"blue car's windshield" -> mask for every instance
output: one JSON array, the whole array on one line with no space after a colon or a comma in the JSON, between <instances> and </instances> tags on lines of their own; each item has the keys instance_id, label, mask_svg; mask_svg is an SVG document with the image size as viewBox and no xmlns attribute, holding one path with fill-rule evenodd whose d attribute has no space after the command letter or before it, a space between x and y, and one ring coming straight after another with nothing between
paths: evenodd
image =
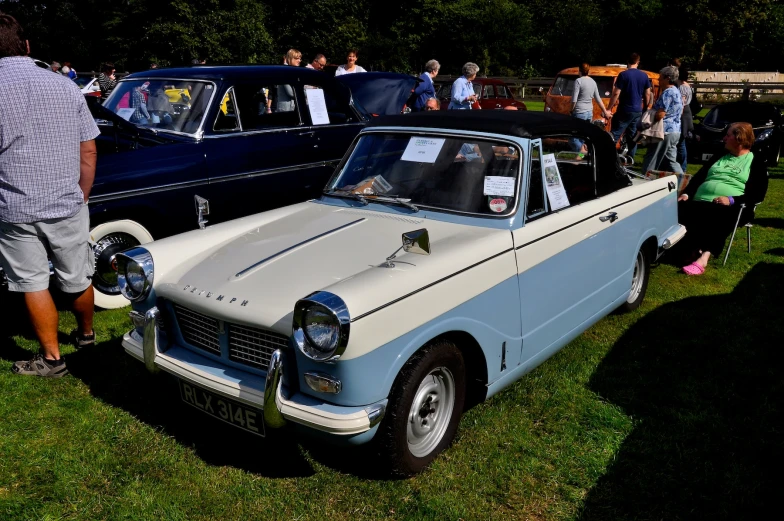
<instances>
[{"instance_id":1,"label":"blue car's windshield","mask_svg":"<svg viewBox=\"0 0 784 521\"><path fill-rule=\"evenodd\" d=\"M347 161L327 187L327 191L361 196L363 200L372 201L374 196L401 198L415 205L476 214L505 215L513 211L518 191L522 153L519 147L509 143L469 137L448 137L406 134L374 134L362 135Z\"/></svg>"},{"instance_id":2,"label":"blue car's windshield","mask_svg":"<svg viewBox=\"0 0 784 521\"><path fill-rule=\"evenodd\" d=\"M211 96L214 91L214 84L191 80L159 80L129 79L120 81L103 106L129 122L144 127L188 133L197 133L207 111Z\"/></svg>"}]
</instances>

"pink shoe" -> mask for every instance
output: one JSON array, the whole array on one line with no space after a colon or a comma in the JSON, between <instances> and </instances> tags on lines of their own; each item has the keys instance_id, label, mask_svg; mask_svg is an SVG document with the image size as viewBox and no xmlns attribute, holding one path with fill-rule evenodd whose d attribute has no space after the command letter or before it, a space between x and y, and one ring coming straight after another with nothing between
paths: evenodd
<instances>
[{"instance_id":1,"label":"pink shoe","mask_svg":"<svg viewBox=\"0 0 784 521\"><path fill-rule=\"evenodd\" d=\"M690 276L698 276L703 274L706 269L696 262L690 264L681 268L683 272Z\"/></svg>"}]
</instances>

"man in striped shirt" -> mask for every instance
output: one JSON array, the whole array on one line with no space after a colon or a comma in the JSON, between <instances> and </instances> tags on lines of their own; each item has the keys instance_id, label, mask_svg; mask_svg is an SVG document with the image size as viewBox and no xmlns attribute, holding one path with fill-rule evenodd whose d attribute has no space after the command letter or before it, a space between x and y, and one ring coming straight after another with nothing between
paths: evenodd
<instances>
[{"instance_id":1,"label":"man in striped shirt","mask_svg":"<svg viewBox=\"0 0 784 521\"><path fill-rule=\"evenodd\" d=\"M111 92L116 87L115 69L113 63L107 63L102 65L101 72L98 77L98 81L101 92L101 98L102 102L106 100Z\"/></svg>"}]
</instances>

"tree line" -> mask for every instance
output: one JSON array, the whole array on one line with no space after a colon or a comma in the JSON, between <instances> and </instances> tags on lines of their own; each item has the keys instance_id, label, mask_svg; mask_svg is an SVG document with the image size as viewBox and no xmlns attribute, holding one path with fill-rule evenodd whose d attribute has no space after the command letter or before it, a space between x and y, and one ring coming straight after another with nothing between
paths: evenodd
<instances>
[{"instance_id":1,"label":"tree line","mask_svg":"<svg viewBox=\"0 0 784 521\"><path fill-rule=\"evenodd\" d=\"M593 64L623 63L630 51L642 54L642 69L657 70L673 57L679 57L690 70L777 70L784 61L784 4L778 0L475 0L402 0L395 2L365 0L0 0L0 9L18 18L31 42L32 56L47 61L71 61L78 70L96 70L101 62L112 61L119 70L145 70L152 62L164 67L189 64L193 58L206 59L208 64L277 64L289 47L303 51L306 64L316 52L325 54L331 63L344 64L347 49L359 48L359 64L368 69L417 73L431 57L442 63L442 73L459 74L462 64L472 60L482 68L480 75L523 76L552 75L560 69L586 61Z\"/></svg>"}]
</instances>

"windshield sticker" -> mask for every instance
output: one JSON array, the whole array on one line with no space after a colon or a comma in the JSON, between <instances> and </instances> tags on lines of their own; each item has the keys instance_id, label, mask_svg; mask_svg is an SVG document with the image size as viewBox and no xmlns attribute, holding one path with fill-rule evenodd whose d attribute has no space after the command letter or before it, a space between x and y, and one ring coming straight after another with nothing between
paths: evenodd
<instances>
[{"instance_id":1,"label":"windshield sticker","mask_svg":"<svg viewBox=\"0 0 784 521\"><path fill-rule=\"evenodd\" d=\"M134 113L136 109L134 108L120 108L116 111L117 115L126 120L129 120L130 118Z\"/></svg>"},{"instance_id":2,"label":"windshield sticker","mask_svg":"<svg viewBox=\"0 0 784 521\"><path fill-rule=\"evenodd\" d=\"M562 182L554 154L542 155L542 163L544 168L548 198L552 210L557 210L566 207L570 205L567 195Z\"/></svg>"},{"instance_id":3,"label":"windshield sticker","mask_svg":"<svg viewBox=\"0 0 784 521\"><path fill-rule=\"evenodd\" d=\"M495 196L504 196L509 197L514 196L515 182L515 177L487 176L484 179L484 189L483 191L484 195Z\"/></svg>"},{"instance_id":4,"label":"windshield sticker","mask_svg":"<svg viewBox=\"0 0 784 521\"><path fill-rule=\"evenodd\" d=\"M330 122L323 89L306 89L305 91L308 107L313 125L322 125L331 123Z\"/></svg>"},{"instance_id":5,"label":"windshield sticker","mask_svg":"<svg viewBox=\"0 0 784 521\"><path fill-rule=\"evenodd\" d=\"M409 142L401 158L402 161L406 161L424 163L435 163L436 160L445 142L445 138L434 138L412 137Z\"/></svg>"},{"instance_id":6,"label":"windshield sticker","mask_svg":"<svg viewBox=\"0 0 784 521\"><path fill-rule=\"evenodd\" d=\"M507 201L501 198L496 198L489 201L489 206L490 210L496 213L501 213L507 209Z\"/></svg>"}]
</instances>

